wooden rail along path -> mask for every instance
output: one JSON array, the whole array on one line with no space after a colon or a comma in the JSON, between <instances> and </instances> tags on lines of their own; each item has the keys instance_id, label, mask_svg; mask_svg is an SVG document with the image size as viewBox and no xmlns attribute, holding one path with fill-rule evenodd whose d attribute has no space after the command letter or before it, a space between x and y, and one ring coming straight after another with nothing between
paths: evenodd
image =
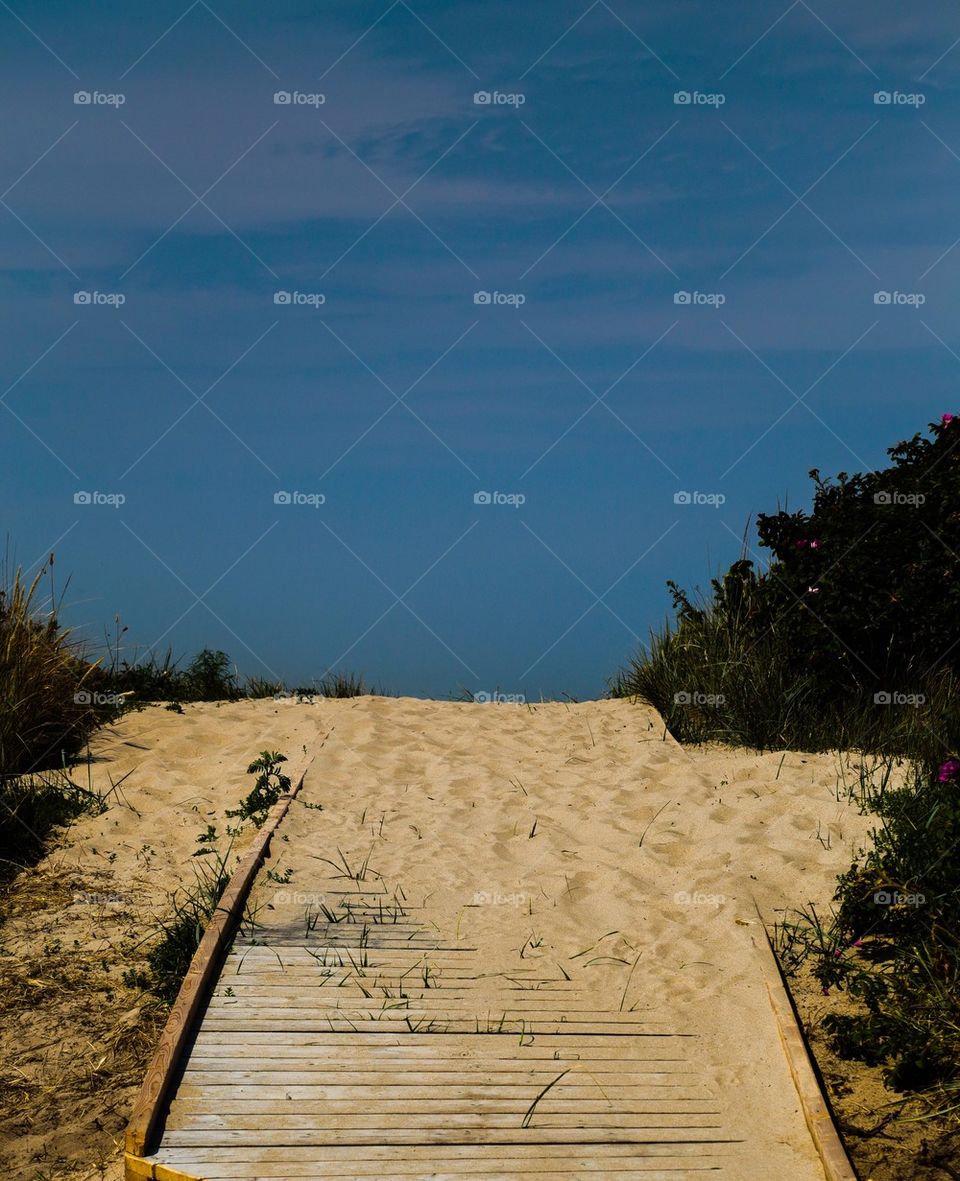
<instances>
[{"instance_id":1,"label":"wooden rail along path","mask_svg":"<svg viewBox=\"0 0 960 1181\"><path fill-rule=\"evenodd\" d=\"M448 912L390 889L377 875L337 873L310 836L311 812L293 805L310 765L306 758L292 776L292 793L277 803L236 872L192 965L136 1104L126 1139L126 1178L183 1179L442 1179L569 1181L601 1175L613 1181L794 1179L752 1157L748 1137L734 1119L737 1096L718 1092L708 1045L666 1015L624 1007L625 988L598 988L586 973L532 956L506 968L477 940L464 939ZM827 1112L766 940L753 940L772 1003L766 1016L782 1040L814 1152L799 1180L853 1181L854 1177ZM288 890L262 867L282 839L299 866ZM250 929L241 921L250 891L266 903ZM304 890L304 864L313 864L307 906L295 891Z\"/></svg>"}]
</instances>

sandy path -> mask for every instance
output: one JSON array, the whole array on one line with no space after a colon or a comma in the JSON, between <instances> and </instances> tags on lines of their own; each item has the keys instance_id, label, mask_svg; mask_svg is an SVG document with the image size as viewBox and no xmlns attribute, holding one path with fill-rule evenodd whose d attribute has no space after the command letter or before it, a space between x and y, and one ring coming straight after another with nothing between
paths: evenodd
<instances>
[{"instance_id":1,"label":"sandy path","mask_svg":"<svg viewBox=\"0 0 960 1181\"><path fill-rule=\"evenodd\" d=\"M7 1179L59 1178L82 1164L82 1177L120 1177L118 1152L124 1127L157 1033L148 998L122 980L126 970L146 968L144 941L170 913L169 894L193 885L198 835L211 823L223 833L228 823L225 810L235 807L251 786L245 768L264 746L282 750L293 760L303 743L317 743L318 714L269 701L187 705L182 715L154 706L129 714L93 739L90 786L104 794L120 783L103 814L81 816L68 827L39 865L22 873L6 895L0 941L0 1154ZM76 782L87 785L87 767L74 768Z\"/></svg>"},{"instance_id":2,"label":"sandy path","mask_svg":"<svg viewBox=\"0 0 960 1181\"><path fill-rule=\"evenodd\" d=\"M766 915L811 897L826 899L867 823L839 799L832 757L683 750L668 737L654 711L620 701L516 707L369 698L288 707L298 742L312 725L317 739L329 732L296 805L254 894L261 939L274 942L278 953L242 950L247 970L274 961L282 967L263 989L241 990L252 978L223 977L176 1112L184 1113L199 1095L198 1134L171 1134L173 1156L184 1168L190 1151L214 1167L202 1146L210 1128L231 1128L225 1143L242 1143L240 1108L235 1119L202 1093L218 1038L260 1046L269 1059L273 1030L291 1030L288 1053L350 1060L349 1044L312 1042L320 1010L348 1008L352 1020L373 1020L373 1007L351 982L332 999L309 976L318 964L293 944L337 944L344 926L305 928L305 914L344 904L341 892L376 891L404 903L399 929L385 936L388 949L415 924L419 936L451 948L476 948L468 972L484 971L465 1004L483 1021L509 1008L507 1029L535 1029L531 1044L550 1048L556 1013L541 1024L503 986L510 974L566 988L567 1031L585 1034L591 1021L629 1022L629 1029L685 1034L684 1055L695 1072L696 1100L710 1099L718 1116L709 1137L724 1140L721 1175L741 1181L821 1178L773 1025L753 939L759 932L753 899ZM413 998L460 1054L477 1045L437 993L420 990ZM275 1122L282 1141L310 1145L310 1126L327 1125L302 1093L304 1107ZM469 1134L429 1121L430 1137L483 1139L468 1114ZM415 1120L408 1111L386 1126L405 1140ZM538 1132L548 1140L557 1124L545 1099ZM351 870L369 866L359 883L332 868L342 854ZM397 1034L417 1062L431 1044ZM388 975L396 950L371 951ZM617 1125L600 1108L591 1115L594 1126ZM431 952L443 973L455 952ZM488 1119L492 1126L514 1129L511 1115ZM351 1120L345 1115L337 1134L349 1144ZM203 765L201 733L197 732L198 767ZM444 1157L438 1146L430 1176Z\"/></svg>"}]
</instances>

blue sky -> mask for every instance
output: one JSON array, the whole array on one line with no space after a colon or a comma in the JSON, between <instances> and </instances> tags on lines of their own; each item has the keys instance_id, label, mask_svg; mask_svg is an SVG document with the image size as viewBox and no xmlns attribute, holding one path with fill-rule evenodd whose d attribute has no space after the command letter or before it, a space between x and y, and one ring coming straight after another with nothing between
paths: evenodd
<instances>
[{"instance_id":1,"label":"blue sky","mask_svg":"<svg viewBox=\"0 0 960 1181\"><path fill-rule=\"evenodd\" d=\"M71 574L67 618L95 643L119 611L131 644L187 656L204 646L225 648L243 672L306 682L331 668L360 670L393 692L442 697L460 690L592 697L668 611L667 577L694 587L735 559L750 514L809 503L808 473L882 467L885 448L957 406L960 146L960 17L940 4L711 4L428 2L66 4L0 4L0 97L4 111L0 217L2 528L24 567L56 551L58 581ZM277 492L300 493L321 503L275 503ZM504 493L508 503L474 503L477 492Z\"/></svg>"}]
</instances>

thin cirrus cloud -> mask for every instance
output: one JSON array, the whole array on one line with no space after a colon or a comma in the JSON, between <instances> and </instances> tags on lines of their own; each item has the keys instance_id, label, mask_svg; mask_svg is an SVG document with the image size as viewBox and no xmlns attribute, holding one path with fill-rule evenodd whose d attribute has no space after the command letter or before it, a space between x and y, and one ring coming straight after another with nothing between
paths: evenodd
<instances>
[{"instance_id":1,"label":"thin cirrus cloud","mask_svg":"<svg viewBox=\"0 0 960 1181\"><path fill-rule=\"evenodd\" d=\"M836 12L811 3L645 6L630 0L530 7L503 3L330 3L282 2L263 9L237 3L76 6L29 0L0 9L0 98L5 105L0 313L11 326L1 361L8 414L0 414L0 470L9 529L27 561L66 534L58 557L88 601L79 620L92 626L122 608L143 644L162 636L191 601L158 557L199 591L230 569L211 597L218 618L196 609L168 635L178 652L207 643L227 648L247 671L314 676L341 652L395 689L444 694L475 668L479 687L593 693L666 607L665 579L703 583L706 563L734 557L747 514L807 496L806 470L880 465L884 447L945 409L957 380L955 202L960 150L953 17L940 5L855 4ZM285 569L293 552L323 608L312 631L282 580L264 613L254 571ZM351 648L391 600L359 559L401 590L453 547L415 592L416 608L458 657L399 608ZM644 555L613 595L624 626L601 609L565 634L590 599L563 563L602 590ZM324 517L278 513L271 499L277 486L328 492ZM76 514L76 486L126 490L124 512ZM527 491L523 513L474 510L476 488ZM676 487L726 492L722 510L676 512ZM124 293L122 308L75 305L76 290ZM924 91L923 108L874 104L882 90ZM123 93L122 106L73 104L74 90ZM876 304L882 290L924 294L923 306ZM324 304L277 305L279 290L324 294ZM278 90L324 95L316 104L275 104ZM479 291L524 297L522 303L474 302ZM722 102L675 102L675 92L722 95ZM528 686L512 683L545 652ZM519 98L475 103L476 91ZM723 301L676 302L681 292Z\"/></svg>"}]
</instances>

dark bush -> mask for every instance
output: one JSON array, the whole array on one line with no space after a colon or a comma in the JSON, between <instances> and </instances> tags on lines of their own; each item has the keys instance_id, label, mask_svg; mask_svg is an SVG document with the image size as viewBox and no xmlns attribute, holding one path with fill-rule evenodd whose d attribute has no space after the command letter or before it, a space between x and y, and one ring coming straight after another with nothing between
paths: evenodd
<instances>
[{"instance_id":1,"label":"dark bush","mask_svg":"<svg viewBox=\"0 0 960 1181\"><path fill-rule=\"evenodd\" d=\"M757 536L772 558L761 570L746 555L712 584L710 596L696 603L673 583L675 623L653 636L649 653L636 655L612 685L613 695L635 695L658 708L679 741L719 740L770 748L853 749L881 754L888 769L879 789L867 784L859 798L880 818L872 848L838 879L835 913L826 922L810 906L781 928L781 959L789 970L810 955L823 989L844 988L860 1002L855 1011L829 1015L823 1022L838 1052L884 1065L888 1079L899 1088L960 1086L960 577L960 418L946 414L926 438L919 435L890 449L891 465L882 471L823 479L815 469L812 510L758 515ZM906 784L895 788L890 771L903 756L911 762Z\"/></svg>"}]
</instances>

